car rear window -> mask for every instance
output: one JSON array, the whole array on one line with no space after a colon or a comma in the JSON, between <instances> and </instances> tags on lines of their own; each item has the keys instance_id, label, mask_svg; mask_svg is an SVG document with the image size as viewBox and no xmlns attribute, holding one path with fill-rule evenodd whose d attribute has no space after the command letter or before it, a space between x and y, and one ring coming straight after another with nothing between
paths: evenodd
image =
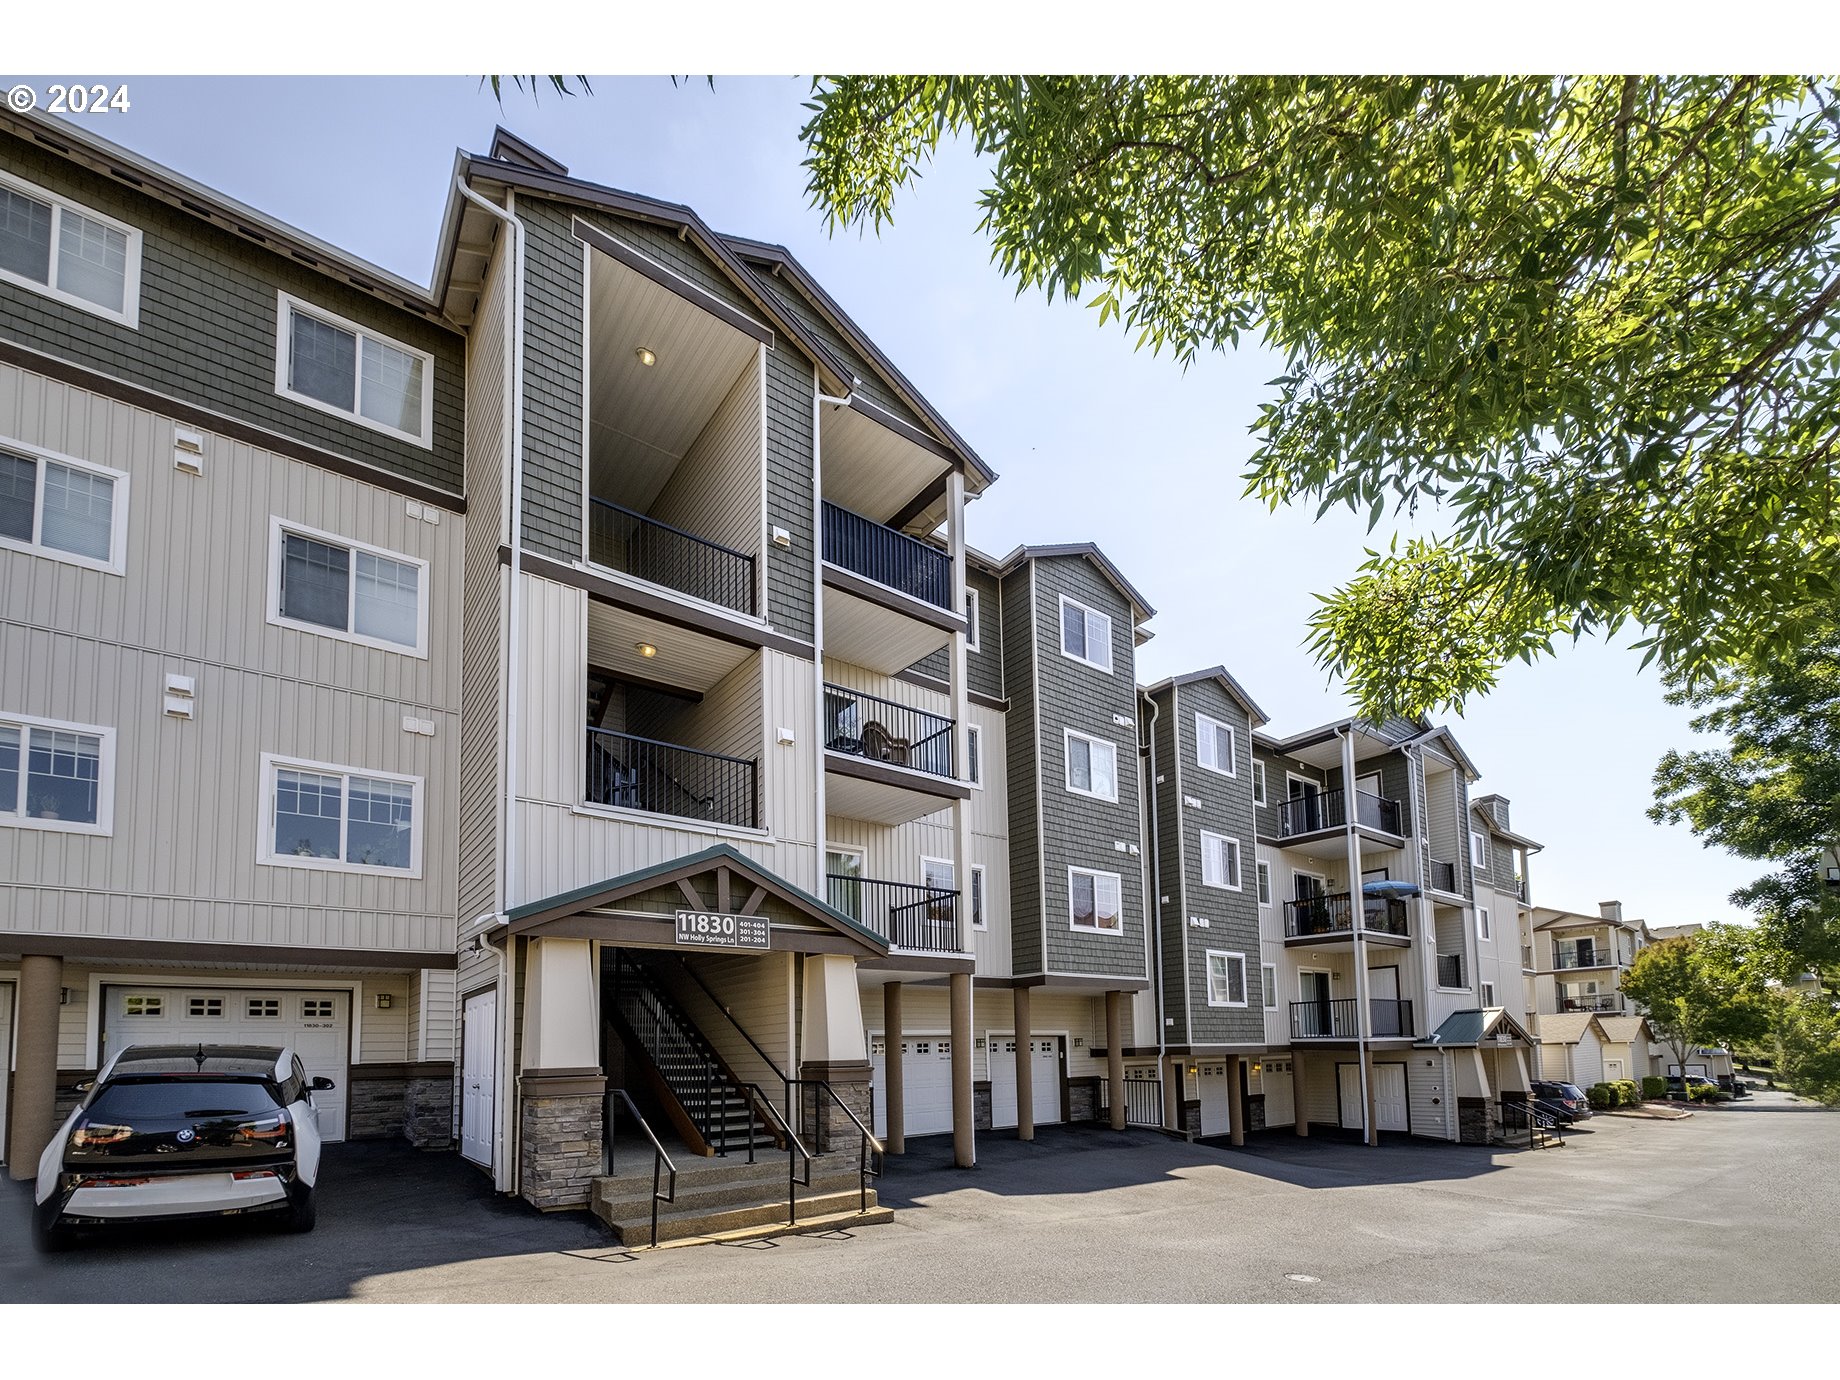
<instances>
[{"instance_id":1,"label":"car rear window","mask_svg":"<svg viewBox=\"0 0 1840 1380\"><path fill-rule=\"evenodd\" d=\"M132 1126L162 1119L252 1115L276 1111L279 1105L272 1090L265 1082L166 1078L140 1081L113 1082L100 1089L85 1114L88 1121L111 1120Z\"/></svg>"},{"instance_id":2,"label":"car rear window","mask_svg":"<svg viewBox=\"0 0 1840 1380\"><path fill-rule=\"evenodd\" d=\"M1561 1084L1561 1086L1564 1096L1575 1100L1584 1100L1585 1094L1576 1085L1568 1084Z\"/></svg>"}]
</instances>

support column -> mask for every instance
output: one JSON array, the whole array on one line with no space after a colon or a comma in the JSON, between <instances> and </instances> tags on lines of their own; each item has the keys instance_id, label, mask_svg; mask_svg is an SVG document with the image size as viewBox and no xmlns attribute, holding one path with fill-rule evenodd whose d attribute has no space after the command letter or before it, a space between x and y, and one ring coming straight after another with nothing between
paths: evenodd
<instances>
[{"instance_id":1,"label":"support column","mask_svg":"<svg viewBox=\"0 0 1840 1380\"><path fill-rule=\"evenodd\" d=\"M591 942L571 939L538 939L530 944L524 980L523 1050L516 1092L519 1110L519 1194L539 1210L576 1209L588 1205L594 1179L603 1169L605 1079L601 1065L598 976Z\"/></svg>"},{"instance_id":2,"label":"support column","mask_svg":"<svg viewBox=\"0 0 1840 1380\"><path fill-rule=\"evenodd\" d=\"M1379 1144L1379 1136L1375 1108L1375 1096L1373 1066L1373 1053L1371 1047L1365 1047L1361 1053L1364 1069L1365 1127L1366 1125L1365 1143L1371 1147Z\"/></svg>"},{"instance_id":3,"label":"support column","mask_svg":"<svg viewBox=\"0 0 1840 1380\"><path fill-rule=\"evenodd\" d=\"M885 1111L884 1148L890 1154L903 1154L905 1149L904 1063L902 1051L903 1011L902 1007L903 987L898 981L883 985Z\"/></svg>"},{"instance_id":4,"label":"support column","mask_svg":"<svg viewBox=\"0 0 1840 1380\"><path fill-rule=\"evenodd\" d=\"M1013 989L1014 1001L1016 1088L1018 1118L1017 1133L1019 1140L1033 1141L1035 1132L1033 1114L1032 1059L1031 988L1020 986Z\"/></svg>"},{"instance_id":5,"label":"support column","mask_svg":"<svg viewBox=\"0 0 1840 1380\"><path fill-rule=\"evenodd\" d=\"M974 1118L972 1039L972 983L970 973L950 973L950 1011L954 1160L956 1166L962 1168L974 1167L976 1160Z\"/></svg>"},{"instance_id":6,"label":"support column","mask_svg":"<svg viewBox=\"0 0 1840 1380\"><path fill-rule=\"evenodd\" d=\"M1242 1083L1245 1063L1243 1056L1234 1055L1228 1059L1227 1069L1230 1091L1230 1143L1236 1147L1244 1145L1247 1107Z\"/></svg>"},{"instance_id":7,"label":"support column","mask_svg":"<svg viewBox=\"0 0 1840 1380\"><path fill-rule=\"evenodd\" d=\"M870 1098L871 1065L868 1054L855 960L846 956L820 953L804 957L802 1024L798 1077L830 1084L838 1099L866 1126L872 1113ZM858 1134L846 1115L828 1098L819 1096L812 1102L809 1122L801 1110L798 1129L818 1154L835 1149L856 1150Z\"/></svg>"},{"instance_id":8,"label":"support column","mask_svg":"<svg viewBox=\"0 0 1840 1380\"><path fill-rule=\"evenodd\" d=\"M1109 990L1105 995L1105 1006L1107 1049L1107 1071L1110 1107L1110 1125L1113 1130L1125 1130L1127 1123L1127 1111L1125 1099L1123 1054L1123 1012L1125 993Z\"/></svg>"},{"instance_id":9,"label":"support column","mask_svg":"<svg viewBox=\"0 0 1840 1380\"><path fill-rule=\"evenodd\" d=\"M1301 1051L1295 1049L1291 1050L1292 1067L1292 1083L1295 1135L1306 1138L1309 1134L1307 1091L1305 1063Z\"/></svg>"},{"instance_id":10,"label":"support column","mask_svg":"<svg viewBox=\"0 0 1840 1380\"><path fill-rule=\"evenodd\" d=\"M1163 1114L1164 1129L1181 1133L1185 1131L1185 1127L1181 1124L1182 1060L1175 1056L1165 1056L1162 1070Z\"/></svg>"},{"instance_id":11,"label":"support column","mask_svg":"<svg viewBox=\"0 0 1840 1380\"><path fill-rule=\"evenodd\" d=\"M62 959L56 956L24 955L21 960L17 996L17 1023L8 1162L11 1179L29 1180L36 1176L38 1159L56 1129L56 1082Z\"/></svg>"}]
</instances>

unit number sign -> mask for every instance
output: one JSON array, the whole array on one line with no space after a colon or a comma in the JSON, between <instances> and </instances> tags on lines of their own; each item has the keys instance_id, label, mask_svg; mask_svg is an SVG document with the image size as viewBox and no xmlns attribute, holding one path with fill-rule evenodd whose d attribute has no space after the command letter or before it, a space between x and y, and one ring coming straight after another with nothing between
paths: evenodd
<instances>
[{"instance_id":1,"label":"unit number sign","mask_svg":"<svg viewBox=\"0 0 1840 1380\"><path fill-rule=\"evenodd\" d=\"M686 946L766 950L770 947L769 922L764 916L740 916L681 909L676 911L675 943Z\"/></svg>"}]
</instances>

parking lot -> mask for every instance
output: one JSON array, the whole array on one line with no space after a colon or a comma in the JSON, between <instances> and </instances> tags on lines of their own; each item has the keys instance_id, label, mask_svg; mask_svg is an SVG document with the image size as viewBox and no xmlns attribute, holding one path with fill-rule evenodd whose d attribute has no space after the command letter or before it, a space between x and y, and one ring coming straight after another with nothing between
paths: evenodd
<instances>
[{"instance_id":1,"label":"parking lot","mask_svg":"<svg viewBox=\"0 0 1840 1380\"><path fill-rule=\"evenodd\" d=\"M1601 1116L1568 1137L1564 1149L1512 1152L1397 1140L1372 1149L1330 1138L1268 1134L1239 1151L1172 1141L1150 1133L1050 1128L1035 1145L986 1136L975 1171L952 1169L948 1143L921 1141L881 1182L896 1223L828 1236L627 1254L583 1214L544 1217L493 1196L481 1176L452 1157L369 1143L335 1149L322 1179L320 1229L304 1238L275 1235L255 1221L113 1233L66 1255L39 1260L27 1245L28 1186L0 1189L0 1298L10 1301L675 1301L693 1295L737 1302L839 1301L1795 1302L1839 1299L1840 1116L1769 1093L1672 1123Z\"/></svg>"}]
</instances>

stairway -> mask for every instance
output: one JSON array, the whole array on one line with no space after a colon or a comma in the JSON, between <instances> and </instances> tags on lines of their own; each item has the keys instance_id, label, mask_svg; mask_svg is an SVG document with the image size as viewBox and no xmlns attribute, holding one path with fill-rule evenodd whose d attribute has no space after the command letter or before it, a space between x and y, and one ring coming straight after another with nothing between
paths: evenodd
<instances>
[{"instance_id":1,"label":"stairway","mask_svg":"<svg viewBox=\"0 0 1840 1380\"><path fill-rule=\"evenodd\" d=\"M762 1157L753 1165L733 1158L695 1161L679 1166L675 1203L659 1205L658 1240L660 1244L710 1240L733 1241L830 1230L893 1221L893 1211L879 1204L873 1187L863 1192L855 1153L820 1154L811 1159L811 1187L797 1186L797 1223L788 1222L788 1164L784 1151ZM627 1245L648 1245L651 1239L652 1173L648 1166L641 1172L595 1179L590 1208Z\"/></svg>"}]
</instances>

